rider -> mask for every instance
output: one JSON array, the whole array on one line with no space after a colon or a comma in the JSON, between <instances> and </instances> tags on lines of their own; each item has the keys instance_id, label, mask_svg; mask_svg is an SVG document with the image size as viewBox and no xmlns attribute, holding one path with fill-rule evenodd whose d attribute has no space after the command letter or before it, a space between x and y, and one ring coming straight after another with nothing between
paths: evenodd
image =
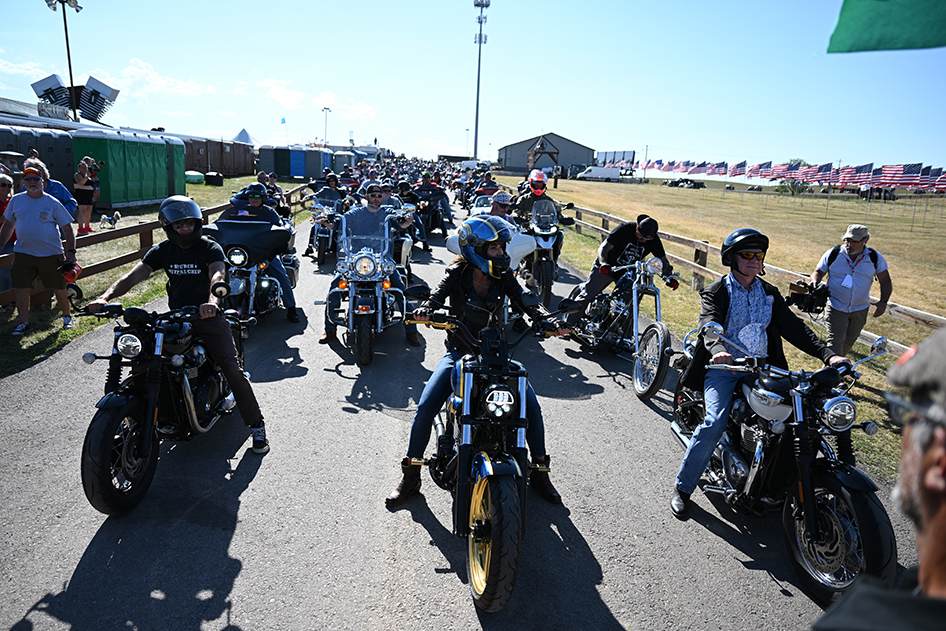
<instances>
[{"instance_id":1,"label":"rider","mask_svg":"<svg viewBox=\"0 0 946 631\"><path fill-rule=\"evenodd\" d=\"M398 191L396 197L404 204L411 204L416 208L419 202L419 197L410 189L412 188L409 182L405 180L402 180L397 183ZM414 214L414 230L416 234L416 239L421 241L422 245L422 249L426 252L431 252L431 248L429 244L425 228L419 216L420 215Z\"/></svg>"},{"instance_id":2,"label":"rider","mask_svg":"<svg viewBox=\"0 0 946 631\"><path fill-rule=\"evenodd\" d=\"M315 196L319 199L326 202L333 203L344 198L344 194L339 188L339 181L338 176L330 171L325 174L326 185L315 191ZM314 253L314 240L319 226L313 222L309 238L307 247L303 255L308 256Z\"/></svg>"},{"instance_id":3,"label":"rider","mask_svg":"<svg viewBox=\"0 0 946 631\"><path fill-rule=\"evenodd\" d=\"M553 199L547 195L547 176L542 171L534 170L529 175L529 192L516 196L512 201L512 207L516 214L527 223L531 217L534 202L541 200L546 200L554 203ZM556 265L557 271L557 263L564 240L564 233L559 230L553 249L553 261ZM575 218L564 216L556 205L557 222L567 226L574 224Z\"/></svg>"},{"instance_id":4,"label":"rider","mask_svg":"<svg viewBox=\"0 0 946 631\"><path fill-rule=\"evenodd\" d=\"M756 277L764 274L763 262L770 240L758 230L742 228L726 236L721 249L721 265L730 267L731 273L701 290L702 306L698 326L711 322L722 325L727 337L736 340L754 356L765 358L766 363L784 369L788 368L781 341L782 336L798 349L833 366L850 360L836 354L827 346L788 308L777 287ZM678 473L671 499L671 510L678 519L686 519L689 507L689 499L717 444L725 432L734 391L743 373L720 369L707 370L707 363L732 365L735 358L744 357L745 353L720 340L706 340L701 334L692 360L681 378L683 386L704 391L705 419L693 434Z\"/></svg>"},{"instance_id":5,"label":"rider","mask_svg":"<svg viewBox=\"0 0 946 631\"><path fill-rule=\"evenodd\" d=\"M228 209L221 214L216 221L229 220L265 221L279 227L285 227L283 221L279 214L271 207L264 205L264 201L269 194L267 187L260 183L253 183L246 187L241 195L234 196L231 200L232 208ZM282 290L283 302L287 309L287 319L293 323L301 321L298 314L292 285L281 259L281 255L277 254L271 261L268 268L270 273L279 283ZM246 197L247 203L242 202L241 197Z\"/></svg>"},{"instance_id":6,"label":"rider","mask_svg":"<svg viewBox=\"0 0 946 631\"><path fill-rule=\"evenodd\" d=\"M387 218L392 212L388 210L382 211L381 204L383 194L380 184L372 184L366 190L367 205L353 208L344 215L347 234L353 235L378 235L387 229ZM331 289L336 289L342 277L337 273L332 282L325 310L324 331L318 341L321 344L327 344L337 339L336 334L337 325L331 320L330 315L340 309L341 297L338 292L332 292ZM409 345L417 347L422 345L415 324L405 324L406 338ZM391 286L404 291L405 285L399 273L395 271L389 277ZM411 225L408 221L400 224L403 229ZM405 303L401 312L406 314L407 310ZM391 257L390 251L386 256Z\"/></svg>"},{"instance_id":7,"label":"rider","mask_svg":"<svg viewBox=\"0 0 946 631\"><path fill-rule=\"evenodd\" d=\"M98 298L88 304L86 309L94 313L119 296L123 295L157 269L164 269L168 278L168 303L171 310L193 305L199 308L200 320L193 322L193 329L214 361L219 366L231 388L244 423L252 430L254 454L266 454L270 449L260 408L248 379L239 364L230 325L220 312L220 299L211 293L212 285L226 281L225 255L220 245L201 235L203 217L200 207L186 196L171 196L160 205L158 219L167 236L167 240L152 247L132 269L114 283ZM192 273L196 268L200 273Z\"/></svg>"},{"instance_id":8,"label":"rider","mask_svg":"<svg viewBox=\"0 0 946 631\"><path fill-rule=\"evenodd\" d=\"M431 181L431 174L428 170L422 173L422 181L414 186L414 191L425 192L436 191L444 193L444 197L442 197L438 203L440 206L442 214L447 218L448 222L452 224L454 220L446 192L437 184Z\"/></svg>"},{"instance_id":9,"label":"rider","mask_svg":"<svg viewBox=\"0 0 946 631\"><path fill-rule=\"evenodd\" d=\"M636 222L624 222L612 231L599 247L598 254L588 278L581 286L581 290L575 299L582 304L582 309L567 316L566 320L572 325L576 324L590 301L613 282L617 282L622 277L623 272L615 273L610 269L614 266L630 264L639 260L649 253L659 258L663 263L662 273L668 276L674 269L669 262L658 234L659 228L657 221L644 214L638 216Z\"/></svg>"},{"instance_id":10,"label":"rider","mask_svg":"<svg viewBox=\"0 0 946 631\"><path fill-rule=\"evenodd\" d=\"M535 319L543 312L537 307L526 307L522 302L523 291L509 269L510 260L504 249L512 235L510 226L499 218L480 215L465 220L459 229L461 257L447 268L445 277L427 301L413 313L417 320L428 320L432 310L445 308L449 298L449 311L475 333L488 325L488 314L502 307L505 296ZM407 454L401 463L403 478L396 488L385 500L389 507L398 506L420 490L420 465L411 465L411 458L423 458L430 435L434 417L446 401L451 391L451 375L454 364L463 356L474 351L462 337L448 331L446 353L428 380L417 406L411 430ZM543 416L531 384L527 393L526 413L528 420L527 439L534 463L547 469L550 459L546 452ZM561 503L561 497L552 484L546 471L532 470L529 484L548 502ZM558 334L568 333L561 323Z\"/></svg>"},{"instance_id":11,"label":"rider","mask_svg":"<svg viewBox=\"0 0 946 631\"><path fill-rule=\"evenodd\" d=\"M500 191L492 195L490 209L483 208L473 216L486 214L499 217L510 224L514 228L518 227L515 219L507 213L511 203L511 199L508 193Z\"/></svg>"}]
</instances>

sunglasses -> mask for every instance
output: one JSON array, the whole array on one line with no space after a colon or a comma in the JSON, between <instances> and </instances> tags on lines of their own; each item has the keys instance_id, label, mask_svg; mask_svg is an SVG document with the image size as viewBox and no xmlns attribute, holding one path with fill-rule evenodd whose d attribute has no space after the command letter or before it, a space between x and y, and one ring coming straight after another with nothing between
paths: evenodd
<instances>
[{"instance_id":1,"label":"sunglasses","mask_svg":"<svg viewBox=\"0 0 946 631\"><path fill-rule=\"evenodd\" d=\"M507 209L510 205L509 203L492 202L501 208L502 209Z\"/></svg>"},{"instance_id":2,"label":"sunglasses","mask_svg":"<svg viewBox=\"0 0 946 631\"><path fill-rule=\"evenodd\" d=\"M34 176L30 176L28 177L24 177L23 180L26 181L39 181L43 178Z\"/></svg>"},{"instance_id":3,"label":"sunglasses","mask_svg":"<svg viewBox=\"0 0 946 631\"><path fill-rule=\"evenodd\" d=\"M2 183L1 185L0 183L0 188L12 188L12 185L8 183Z\"/></svg>"},{"instance_id":4,"label":"sunglasses","mask_svg":"<svg viewBox=\"0 0 946 631\"><path fill-rule=\"evenodd\" d=\"M369 193L371 194L367 194L366 197L371 198L379 197L383 197L384 196L380 193Z\"/></svg>"},{"instance_id":5,"label":"sunglasses","mask_svg":"<svg viewBox=\"0 0 946 631\"><path fill-rule=\"evenodd\" d=\"M737 255L741 258L748 261L754 258L760 261L764 260L766 253L762 252L738 252Z\"/></svg>"},{"instance_id":6,"label":"sunglasses","mask_svg":"<svg viewBox=\"0 0 946 631\"><path fill-rule=\"evenodd\" d=\"M250 199L262 199L263 197L263 195L257 194L250 194L246 196Z\"/></svg>"}]
</instances>

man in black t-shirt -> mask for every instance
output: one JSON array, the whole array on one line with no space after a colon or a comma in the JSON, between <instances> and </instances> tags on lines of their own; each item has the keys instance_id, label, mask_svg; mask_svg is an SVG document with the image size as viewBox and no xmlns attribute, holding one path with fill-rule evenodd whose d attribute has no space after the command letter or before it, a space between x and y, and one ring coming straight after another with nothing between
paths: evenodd
<instances>
[{"instance_id":1,"label":"man in black t-shirt","mask_svg":"<svg viewBox=\"0 0 946 631\"><path fill-rule=\"evenodd\" d=\"M219 244L201 236L202 214L198 204L184 196L172 196L162 203L159 212L159 220L169 239L152 247L138 264L113 284L98 298L86 306L94 314L116 297L123 295L157 269L164 269L168 278L168 302L171 310L193 305L198 307L201 319L193 323L193 328L213 360L220 367L230 386L244 422L252 431L254 453L265 454L270 450L260 407L251 386L239 363L229 323L220 313L219 298L211 293L212 284L226 281L225 255Z\"/></svg>"},{"instance_id":2,"label":"man in black t-shirt","mask_svg":"<svg viewBox=\"0 0 946 631\"><path fill-rule=\"evenodd\" d=\"M588 278L575 300L582 304L582 309L566 316L566 322L571 325L577 324L587 304L610 284L620 279L623 273L615 273L611 271L612 266L626 265L637 261L649 253L659 258L663 263L662 274L671 274L673 269L666 256L661 240L657 235L659 229L658 222L646 215L640 215L635 222L624 222L613 230L599 248L598 255Z\"/></svg>"}]
</instances>

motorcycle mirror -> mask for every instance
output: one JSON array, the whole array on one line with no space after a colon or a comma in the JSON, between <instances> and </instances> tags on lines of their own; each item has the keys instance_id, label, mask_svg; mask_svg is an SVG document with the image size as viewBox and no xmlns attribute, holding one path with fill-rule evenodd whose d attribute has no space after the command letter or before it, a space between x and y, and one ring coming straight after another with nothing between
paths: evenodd
<instances>
[{"instance_id":1,"label":"motorcycle mirror","mask_svg":"<svg viewBox=\"0 0 946 631\"><path fill-rule=\"evenodd\" d=\"M702 326L701 332L704 338L705 339L715 343L724 333L724 329L722 325L714 322L710 322Z\"/></svg>"},{"instance_id":2,"label":"motorcycle mirror","mask_svg":"<svg viewBox=\"0 0 946 631\"><path fill-rule=\"evenodd\" d=\"M568 202L565 207L567 209L573 209L574 207L574 203L570 202Z\"/></svg>"},{"instance_id":3,"label":"motorcycle mirror","mask_svg":"<svg viewBox=\"0 0 946 631\"><path fill-rule=\"evenodd\" d=\"M524 292L522 295L522 301L524 306L528 308L537 307L539 303L539 298L533 294Z\"/></svg>"},{"instance_id":4,"label":"motorcycle mirror","mask_svg":"<svg viewBox=\"0 0 946 631\"><path fill-rule=\"evenodd\" d=\"M230 285L225 282L217 282L212 286L211 291L213 295L219 298L223 298L227 297L230 293Z\"/></svg>"},{"instance_id":5,"label":"motorcycle mirror","mask_svg":"<svg viewBox=\"0 0 946 631\"><path fill-rule=\"evenodd\" d=\"M870 350L870 354L874 355L886 352L888 343L888 339L884 337L880 337L873 342Z\"/></svg>"}]
</instances>

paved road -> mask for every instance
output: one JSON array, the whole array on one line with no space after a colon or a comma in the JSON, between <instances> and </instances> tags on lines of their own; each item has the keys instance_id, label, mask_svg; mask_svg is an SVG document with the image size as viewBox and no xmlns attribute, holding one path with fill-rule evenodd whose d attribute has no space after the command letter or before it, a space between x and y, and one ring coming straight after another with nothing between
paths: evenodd
<instances>
[{"instance_id":1,"label":"paved road","mask_svg":"<svg viewBox=\"0 0 946 631\"><path fill-rule=\"evenodd\" d=\"M545 414L554 481L566 501L553 507L531 494L520 576L511 603L500 614L481 614L473 607L466 582L465 543L450 534L450 497L424 477L423 495L391 513L382 500L397 482L415 402L443 350L443 332L423 328L424 347L408 348L399 329L386 331L378 341L374 363L362 369L343 345L318 346L323 308L310 305L327 291L331 263L320 271L305 259L297 295L306 317L297 325L272 315L252 330L247 359L266 418L273 450L265 458L251 454L248 433L238 418L226 419L208 435L185 444L164 445L154 484L141 506L122 518L107 518L89 507L78 480L81 442L104 380L105 365L85 366L80 355L110 349L110 326L83 336L50 359L0 382L5 421L0 450L0 478L3 482L0 628L101 630L412 629L806 629L821 611L805 594L787 560L778 519L750 518L734 513L724 504L696 493L692 519L682 523L671 516L667 498L683 451L668 428L668 396L664 390L647 406L634 397L625 361L581 352L574 342L558 339L527 343L516 355L529 369ZM434 285L451 256L435 237L433 255L421 254L417 274ZM917 561L911 534L882 492L897 531L902 565ZM580 278L565 271L554 288L560 297Z\"/></svg>"}]
</instances>

